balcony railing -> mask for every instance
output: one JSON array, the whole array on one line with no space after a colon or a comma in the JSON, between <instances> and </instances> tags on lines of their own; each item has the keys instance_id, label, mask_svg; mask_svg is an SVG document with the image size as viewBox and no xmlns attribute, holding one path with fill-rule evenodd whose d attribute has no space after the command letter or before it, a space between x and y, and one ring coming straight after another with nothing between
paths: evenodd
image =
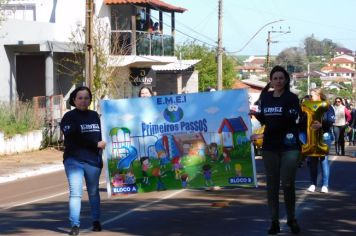
<instances>
[{"instance_id":1,"label":"balcony railing","mask_svg":"<svg viewBox=\"0 0 356 236\"><path fill-rule=\"evenodd\" d=\"M134 53L133 47L135 47L136 55L149 56L173 56L174 52L173 37L169 35L165 35L156 33L152 33L141 31L136 31L136 39L133 43L132 31L125 30L127 31L112 31L111 36L111 54L118 55L133 55Z\"/></svg>"}]
</instances>

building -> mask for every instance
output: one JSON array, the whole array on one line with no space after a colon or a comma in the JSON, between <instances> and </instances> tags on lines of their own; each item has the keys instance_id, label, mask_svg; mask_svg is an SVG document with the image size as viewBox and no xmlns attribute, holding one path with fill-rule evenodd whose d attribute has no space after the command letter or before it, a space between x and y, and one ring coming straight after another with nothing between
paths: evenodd
<instances>
[{"instance_id":1,"label":"building","mask_svg":"<svg viewBox=\"0 0 356 236\"><path fill-rule=\"evenodd\" d=\"M346 55L339 55L341 56L337 56L333 58L332 58L328 64L332 67L338 67L347 68L353 70L355 70L355 60L354 56Z\"/></svg>"},{"instance_id":2,"label":"building","mask_svg":"<svg viewBox=\"0 0 356 236\"><path fill-rule=\"evenodd\" d=\"M59 68L64 66L74 70L79 69L73 63L67 62L75 57L76 46L70 38L76 33L84 29L85 23L86 4L84 0L80 1L64 0L45 1L41 0L10 0L2 7L6 17L0 30L0 85L2 89L0 96L0 101L30 100L34 97L42 97L46 98L59 95L63 96L64 102L68 99L70 93L74 88L75 77L64 73ZM115 70L116 76L120 78L120 84L117 84L117 97L121 98L136 96L140 87L144 85L151 87L159 95L198 91L198 72L193 69L198 60L181 61L174 55L175 41L175 13L183 13L186 9L174 6L159 0L94 0L94 25L99 24L107 28L101 35L106 43L104 49L108 57L106 66ZM170 90L166 89L163 83L170 84ZM155 69L151 69L156 66L163 66Z\"/></svg>"},{"instance_id":3,"label":"building","mask_svg":"<svg viewBox=\"0 0 356 236\"><path fill-rule=\"evenodd\" d=\"M353 51L349 49L340 47L336 48L335 47L334 51L336 55L336 56L341 55L352 55L353 53Z\"/></svg>"},{"instance_id":4,"label":"building","mask_svg":"<svg viewBox=\"0 0 356 236\"><path fill-rule=\"evenodd\" d=\"M243 61L243 66L240 66L237 68L240 74L243 75L258 75L265 76L265 67L264 67L266 59L265 57L251 56L250 57Z\"/></svg>"},{"instance_id":5,"label":"building","mask_svg":"<svg viewBox=\"0 0 356 236\"><path fill-rule=\"evenodd\" d=\"M343 86L336 86L335 84L339 83L350 84L355 80L356 71L355 62L355 57L350 53L353 51L343 48L339 49L339 51L336 51L338 55L333 58L328 62L327 66L322 67L321 72L325 74L320 77L322 81L322 86L331 89L331 84L336 90L343 89Z\"/></svg>"}]
</instances>

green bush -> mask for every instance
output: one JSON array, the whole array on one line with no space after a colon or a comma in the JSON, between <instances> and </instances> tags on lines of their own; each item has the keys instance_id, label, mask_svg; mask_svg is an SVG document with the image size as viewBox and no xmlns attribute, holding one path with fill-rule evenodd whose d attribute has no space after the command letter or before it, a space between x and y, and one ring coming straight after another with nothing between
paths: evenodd
<instances>
[{"instance_id":1,"label":"green bush","mask_svg":"<svg viewBox=\"0 0 356 236\"><path fill-rule=\"evenodd\" d=\"M22 134L32 130L38 129L43 126L43 120L39 114L34 111L33 107L32 102L17 102L16 104L0 103L0 131L4 133L5 137L11 137L17 134Z\"/></svg>"}]
</instances>

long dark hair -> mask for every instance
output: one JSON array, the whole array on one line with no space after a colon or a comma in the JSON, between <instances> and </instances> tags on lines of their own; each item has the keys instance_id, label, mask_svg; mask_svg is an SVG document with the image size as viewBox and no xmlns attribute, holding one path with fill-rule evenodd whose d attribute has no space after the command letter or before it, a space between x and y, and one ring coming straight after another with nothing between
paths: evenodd
<instances>
[{"instance_id":1,"label":"long dark hair","mask_svg":"<svg viewBox=\"0 0 356 236\"><path fill-rule=\"evenodd\" d=\"M141 97L141 92L143 89L147 89L151 95L152 97L154 95L152 89L146 86L142 86L139 91L138 93L138 97Z\"/></svg>"},{"instance_id":2,"label":"long dark hair","mask_svg":"<svg viewBox=\"0 0 356 236\"><path fill-rule=\"evenodd\" d=\"M75 106L74 101L78 92L81 91L86 90L88 92L90 99L90 103L92 100L92 94L89 88L85 86L81 86L79 87L78 87L74 90L71 92L69 99L69 103L71 106Z\"/></svg>"},{"instance_id":3,"label":"long dark hair","mask_svg":"<svg viewBox=\"0 0 356 236\"><path fill-rule=\"evenodd\" d=\"M342 98L340 97L336 97L334 101L334 105L336 105L336 100L340 100L342 105L344 105L345 107L345 105Z\"/></svg>"},{"instance_id":4,"label":"long dark hair","mask_svg":"<svg viewBox=\"0 0 356 236\"><path fill-rule=\"evenodd\" d=\"M281 66L278 65L274 66L270 72L269 79L271 81L272 78L274 73L278 72L282 72L283 73L286 80L286 83L284 88L286 91L290 91L290 76L288 72ZM269 82L267 84L262 90L258 100L254 103L257 105L259 104L262 97L267 93L271 86L271 82Z\"/></svg>"}]
</instances>

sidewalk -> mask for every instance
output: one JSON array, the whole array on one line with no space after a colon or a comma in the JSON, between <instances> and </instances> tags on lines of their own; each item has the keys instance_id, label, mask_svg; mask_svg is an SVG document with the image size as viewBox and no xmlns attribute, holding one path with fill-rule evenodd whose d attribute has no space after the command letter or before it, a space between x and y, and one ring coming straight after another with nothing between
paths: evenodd
<instances>
[{"instance_id":1,"label":"sidewalk","mask_svg":"<svg viewBox=\"0 0 356 236\"><path fill-rule=\"evenodd\" d=\"M57 171L63 169L62 156L63 152L53 148L48 148L43 150L23 153L15 154L17 155L0 156L0 183L4 183L18 179L52 172Z\"/></svg>"},{"instance_id":2,"label":"sidewalk","mask_svg":"<svg viewBox=\"0 0 356 236\"><path fill-rule=\"evenodd\" d=\"M5 156L0 156L0 183L4 183L18 179L52 172L64 169L63 168L62 158L63 152L53 148L49 148L43 150L31 152L23 153L15 155ZM351 157L356 158L356 146L349 146L348 141L345 145L345 155ZM335 155L334 147L329 154Z\"/></svg>"}]
</instances>

